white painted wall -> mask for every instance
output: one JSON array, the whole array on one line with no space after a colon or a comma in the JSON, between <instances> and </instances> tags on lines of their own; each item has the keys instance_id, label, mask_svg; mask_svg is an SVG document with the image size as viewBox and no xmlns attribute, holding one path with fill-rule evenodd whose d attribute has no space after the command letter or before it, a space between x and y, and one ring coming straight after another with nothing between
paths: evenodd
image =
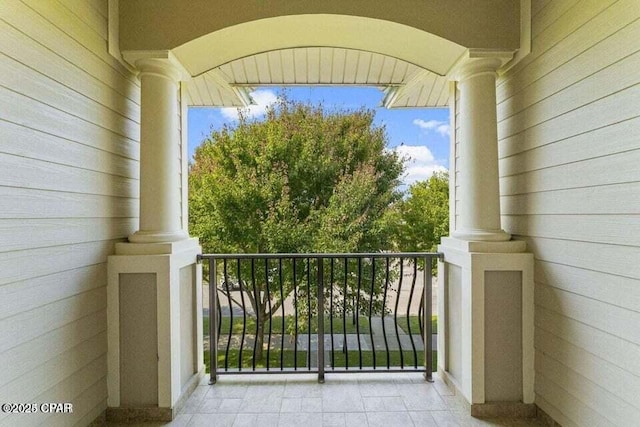
<instances>
[{"instance_id":1,"label":"white painted wall","mask_svg":"<svg viewBox=\"0 0 640 427\"><path fill-rule=\"evenodd\" d=\"M0 367L0 402L70 402L74 404L74 414L49 417L42 414L17 417L0 413L0 425L87 425L106 409L106 346L106 258L113 253L115 243L136 230L138 213L139 85L136 78L107 53L107 0L13 0L1 2L0 15Z\"/></svg>"},{"instance_id":2,"label":"white painted wall","mask_svg":"<svg viewBox=\"0 0 640 427\"><path fill-rule=\"evenodd\" d=\"M637 425L640 415L640 230L640 10L638 0L538 0L532 2L532 52L500 79L498 87L498 108L503 226L506 231L526 241L535 255L536 309L535 314L536 404L564 426L617 425Z\"/></svg>"}]
</instances>

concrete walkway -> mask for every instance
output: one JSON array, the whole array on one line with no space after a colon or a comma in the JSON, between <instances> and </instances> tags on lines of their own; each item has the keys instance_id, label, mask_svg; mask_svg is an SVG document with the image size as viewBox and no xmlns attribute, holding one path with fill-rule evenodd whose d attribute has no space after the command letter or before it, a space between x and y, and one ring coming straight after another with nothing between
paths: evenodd
<instances>
[{"instance_id":1,"label":"concrete walkway","mask_svg":"<svg viewBox=\"0 0 640 427\"><path fill-rule=\"evenodd\" d=\"M388 347L389 352L398 350L411 351L415 345L416 352L423 350L423 341L419 331L412 331L411 337L402 328L398 328L397 334L394 319L385 316L384 325L381 317L372 317L370 327L373 334L373 343L371 333L359 333L361 351L371 351L374 346L376 351L385 351ZM333 333L333 347L335 351L344 351L345 335L341 333ZM309 334L297 334L297 351L307 351L309 346ZM346 337L346 346L349 351L354 351L358 349L358 334L348 333ZM254 344L255 331L247 331L244 338L243 349L252 349ZM281 349L282 334L272 334L270 344L271 349ZM285 350L294 350L295 346L294 337L286 334L282 345ZM230 348L239 349L242 338L241 334L232 334ZM218 344L220 348L226 348L228 338L228 332L222 331ZM324 341L325 351L331 351L331 334L325 334ZM311 334L311 351L317 351L317 334ZM437 334L432 334L432 348L437 351ZM205 335L205 349L209 349L208 335ZM268 339L265 332L265 345Z\"/></svg>"}]
</instances>

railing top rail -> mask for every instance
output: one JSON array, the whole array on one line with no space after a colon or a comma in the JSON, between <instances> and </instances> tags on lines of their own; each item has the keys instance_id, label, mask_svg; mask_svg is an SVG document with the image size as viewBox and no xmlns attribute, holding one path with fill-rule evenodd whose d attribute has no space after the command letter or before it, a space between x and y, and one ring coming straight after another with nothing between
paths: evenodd
<instances>
[{"instance_id":1,"label":"railing top rail","mask_svg":"<svg viewBox=\"0 0 640 427\"><path fill-rule=\"evenodd\" d=\"M197 259L267 259L290 258L402 258L443 258L443 253L437 252L375 252L373 253L248 253L226 254L199 254Z\"/></svg>"}]
</instances>

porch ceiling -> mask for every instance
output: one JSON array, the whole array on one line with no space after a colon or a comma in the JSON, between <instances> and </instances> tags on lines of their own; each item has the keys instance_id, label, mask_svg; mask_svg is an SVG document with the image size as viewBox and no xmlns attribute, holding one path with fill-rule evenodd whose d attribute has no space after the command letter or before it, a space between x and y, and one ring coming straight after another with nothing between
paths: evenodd
<instances>
[{"instance_id":1,"label":"porch ceiling","mask_svg":"<svg viewBox=\"0 0 640 427\"><path fill-rule=\"evenodd\" d=\"M254 87L274 85L282 86L291 85L300 85L377 86L386 93L382 103L386 108L427 107L445 107L448 101L447 77L441 76L405 61L385 55L359 50L329 47L302 47L271 51L249 56L226 63L194 78L187 85L187 95L189 106L246 106L252 102L249 93Z\"/></svg>"}]
</instances>

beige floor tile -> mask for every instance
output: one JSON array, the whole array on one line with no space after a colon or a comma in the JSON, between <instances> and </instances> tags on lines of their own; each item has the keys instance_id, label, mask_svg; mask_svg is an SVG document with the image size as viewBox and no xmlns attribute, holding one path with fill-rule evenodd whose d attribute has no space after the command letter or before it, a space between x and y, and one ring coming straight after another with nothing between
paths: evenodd
<instances>
[{"instance_id":1,"label":"beige floor tile","mask_svg":"<svg viewBox=\"0 0 640 427\"><path fill-rule=\"evenodd\" d=\"M296 412L313 413L322 412L322 398L319 397L315 398L286 398L286 397L282 399L281 413L298 413Z\"/></svg>"},{"instance_id":2,"label":"beige floor tile","mask_svg":"<svg viewBox=\"0 0 640 427\"><path fill-rule=\"evenodd\" d=\"M322 427L323 423L323 419L318 414L308 413L281 413L278 426L281 427Z\"/></svg>"},{"instance_id":3,"label":"beige floor tile","mask_svg":"<svg viewBox=\"0 0 640 427\"><path fill-rule=\"evenodd\" d=\"M366 414L367 416L368 425L371 427L390 427L395 426L400 427L409 426L413 426L413 422L411 418L407 412L370 412Z\"/></svg>"},{"instance_id":4,"label":"beige floor tile","mask_svg":"<svg viewBox=\"0 0 640 427\"><path fill-rule=\"evenodd\" d=\"M232 427L235 420L236 416L235 414L194 414L190 421L188 427Z\"/></svg>"},{"instance_id":5,"label":"beige floor tile","mask_svg":"<svg viewBox=\"0 0 640 427\"><path fill-rule=\"evenodd\" d=\"M345 425L348 427L365 427L369 425L367 418L366 413L362 412L356 412L352 413L344 413L345 419Z\"/></svg>"},{"instance_id":6,"label":"beige floor tile","mask_svg":"<svg viewBox=\"0 0 640 427\"><path fill-rule=\"evenodd\" d=\"M308 380L304 382L300 381L291 382L293 381L287 381L284 391L283 397L296 397L300 398L307 397L321 397L323 385L322 384L318 384L316 380L308 381Z\"/></svg>"},{"instance_id":7,"label":"beige floor tile","mask_svg":"<svg viewBox=\"0 0 640 427\"><path fill-rule=\"evenodd\" d=\"M435 420L431 414L431 411L410 411L409 414L415 426L426 427L437 427Z\"/></svg>"},{"instance_id":8,"label":"beige floor tile","mask_svg":"<svg viewBox=\"0 0 640 427\"><path fill-rule=\"evenodd\" d=\"M435 421L438 427L460 427L460 423L458 419L449 411L431 411L431 415Z\"/></svg>"},{"instance_id":9,"label":"beige floor tile","mask_svg":"<svg viewBox=\"0 0 640 427\"><path fill-rule=\"evenodd\" d=\"M345 417L345 413L335 413L327 412L322 414L323 427L346 427Z\"/></svg>"},{"instance_id":10,"label":"beige floor tile","mask_svg":"<svg viewBox=\"0 0 640 427\"><path fill-rule=\"evenodd\" d=\"M362 399L357 388L353 389L343 390L342 387L333 387L324 390L322 400L322 407L324 412L360 412L364 411Z\"/></svg>"},{"instance_id":11,"label":"beige floor tile","mask_svg":"<svg viewBox=\"0 0 640 427\"><path fill-rule=\"evenodd\" d=\"M220 384L208 386L208 390L204 397L205 399L210 398L244 398L246 394L249 387L248 385L221 384Z\"/></svg>"},{"instance_id":12,"label":"beige floor tile","mask_svg":"<svg viewBox=\"0 0 640 427\"><path fill-rule=\"evenodd\" d=\"M279 413L282 405L282 398L278 396L274 396L264 395L265 396L251 397L245 397L240 407L238 412L245 413Z\"/></svg>"},{"instance_id":13,"label":"beige floor tile","mask_svg":"<svg viewBox=\"0 0 640 427\"><path fill-rule=\"evenodd\" d=\"M375 396L373 397L362 397L365 412L380 412L401 411L405 411L407 410L404 403L402 398L398 396L386 397Z\"/></svg>"},{"instance_id":14,"label":"beige floor tile","mask_svg":"<svg viewBox=\"0 0 640 427\"><path fill-rule=\"evenodd\" d=\"M378 396L385 396L389 397L394 396L399 396L398 388L403 386L401 384L399 385L394 382L387 380L379 380L373 381L359 380L358 384L361 396L365 397Z\"/></svg>"},{"instance_id":15,"label":"beige floor tile","mask_svg":"<svg viewBox=\"0 0 640 427\"><path fill-rule=\"evenodd\" d=\"M233 427L254 427L258 426L263 427L277 427L279 422L280 415L272 413L261 414L251 413L243 414L245 413L239 413L236 417Z\"/></svg>"}]
</instances>

